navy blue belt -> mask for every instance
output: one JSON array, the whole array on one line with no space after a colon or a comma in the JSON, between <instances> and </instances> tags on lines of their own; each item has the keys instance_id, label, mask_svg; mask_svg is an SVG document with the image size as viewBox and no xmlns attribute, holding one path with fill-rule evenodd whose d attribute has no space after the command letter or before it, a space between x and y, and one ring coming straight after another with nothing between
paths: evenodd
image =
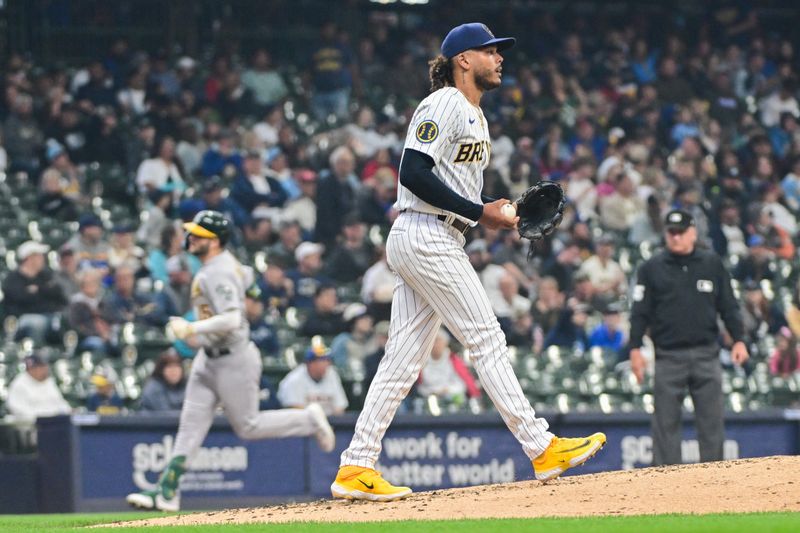
<instances>
[{"instance_id":1,"label":"navy blue belt","mask_svg":"<svg viewBox=\"0 0 800 533\"><path fill-rule=\"evenodd\" d=\"M448 221L449 215L438 214L440 215L435 215L437 219L450 225L462 234L466 234L467 230L469 230L471 226L467 223L454 217L449 223ZM404 213L410 211L414 210L404 209L399 212Z\"/></svg>"}]
</instances>

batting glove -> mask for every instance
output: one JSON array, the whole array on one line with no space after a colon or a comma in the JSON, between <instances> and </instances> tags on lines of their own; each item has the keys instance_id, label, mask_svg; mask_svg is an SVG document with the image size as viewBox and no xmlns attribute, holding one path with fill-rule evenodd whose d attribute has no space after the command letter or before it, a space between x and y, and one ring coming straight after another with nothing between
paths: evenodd
<instances>
[{"instance_id":1,"label":"batting glove","mask_svg":"<svg viewBox=\"0 0 800 533\"><path fill-rule=\"evenodd\" d=\"M167 335L168 337L179 340L184 340L194 334L192 323L181 317L171 317L166 327Z\"/></svg>"}]
</instances>

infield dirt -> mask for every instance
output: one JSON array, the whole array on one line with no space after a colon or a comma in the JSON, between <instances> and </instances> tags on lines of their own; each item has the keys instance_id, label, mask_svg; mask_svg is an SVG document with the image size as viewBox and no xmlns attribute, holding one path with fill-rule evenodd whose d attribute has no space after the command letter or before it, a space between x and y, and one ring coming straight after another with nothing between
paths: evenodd
<instances>
[{"instance_id":1,"label":"infield dirt","mask_svg":"<svg viewBox=\"0 0 800 533\"><path fill-rule=\"evenodd\" d=\"M297 521L349 522L400 520L428 520L623 515L682 513L696 514L783 511L800 511L800 456L776 456L764 458L620 471L565 477L546 484L536 481L528 481L417 493L405 500L389 503L355 502L336 500L323 500L307 503L229 510L158 518L123 524L142 526L288 522Z\"/></svg>"}]
</instances>

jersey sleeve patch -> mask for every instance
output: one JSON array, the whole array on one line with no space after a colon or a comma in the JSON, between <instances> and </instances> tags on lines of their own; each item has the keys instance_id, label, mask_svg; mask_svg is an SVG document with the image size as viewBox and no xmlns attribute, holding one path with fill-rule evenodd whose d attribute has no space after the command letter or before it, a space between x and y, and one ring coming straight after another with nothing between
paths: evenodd
<instances>
[{"instance_id":1,"label":"jersey sleeve patch","mask_svg":"<svg viewBox=\"0 0 800 533\"><path fill-rule=\"evenodd\" d=\"M438 137L439 129L436 123L431 120L426 120L419 124L416 130L416 137L419 142L424 143L429 143L433 141Z\"/></svg>"},{"instance_id":2,"label":"jersey sleeve patch","mask_svg":"<svg viewBox=\"0 0 800 533\"><path fill-rule=\"evenodd\" d=\"M233 288L228 285L224 284L219 284L215 289L215 294L224 301L229 302L233 300L234 293Z\"/></svg>"}]
</instances>

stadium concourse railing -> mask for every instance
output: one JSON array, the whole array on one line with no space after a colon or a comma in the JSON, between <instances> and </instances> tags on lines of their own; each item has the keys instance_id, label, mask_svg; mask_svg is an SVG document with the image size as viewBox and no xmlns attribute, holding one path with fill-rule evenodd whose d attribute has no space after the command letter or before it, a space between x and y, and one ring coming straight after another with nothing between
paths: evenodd
<instances>
[{"instance_id":1,"label":"stadium concourse railing","mask_svg":"<svg viewBox=\"0 0 800 533\"><path fill-rule=\"evenodd\" d=\"M124 416L104 417L88 414L39 419L38 424L38 452L25 456L0 456L0 512L69 512L125 509L125 494L152 486L169 457L178 420L177 413L166 416ZM340 454L350 441L357 414L331 418L337 437L336 451L322 454L312 439L296 438L244 442L235 435L224 418L217 417L209 435L182 480L182 501L184 509L210 509L329 497L329 487L338 467ZM378 467L392 482L412 485L417 491L532 479L531 465L497 413L433 416L399 415L386 435ZM609 437L605 449L577 472L582 474L648 466L652 459L648 414L636 412L604 415L599 413L542 413L549 421L552 432L573 437L602 429ZM800 454L800 410L767 409L756 412L729 413L726 418L725 459L766 456ZM690 415L684 428L684 462L696 462L698 452Z\"/></svg>"}]
</instances>

